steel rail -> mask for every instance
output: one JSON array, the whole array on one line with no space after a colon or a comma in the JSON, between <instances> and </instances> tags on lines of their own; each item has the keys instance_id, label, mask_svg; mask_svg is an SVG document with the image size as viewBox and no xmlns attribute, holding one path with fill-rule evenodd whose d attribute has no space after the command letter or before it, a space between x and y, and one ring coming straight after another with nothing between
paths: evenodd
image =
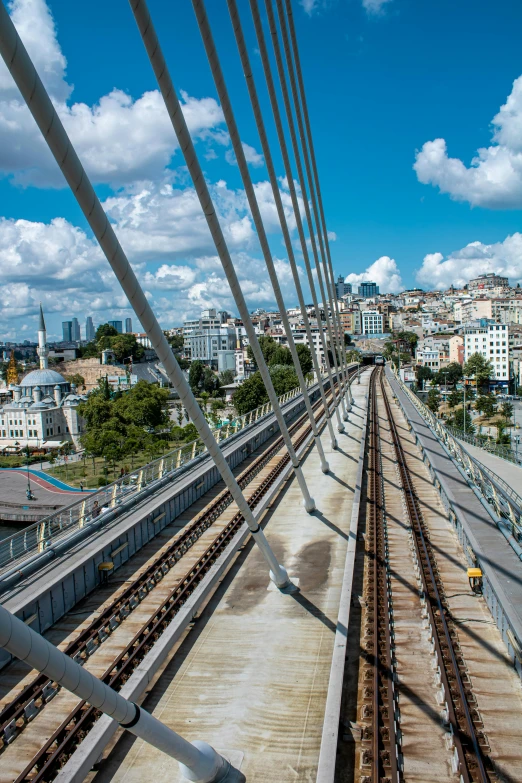
<instances>
[{"instance_id":1,"label":"steel rail","mask_svg":"<svg viewBox=\"0 0 522 783\"><path fill-rule=\"evenodd\" d=\"M212 565L222 553L244 522L242 514L238 511L233 518L212 542L196 563L192 566L159 607L136 634L129 644L119 654L101 678L105 682L118 691L204 577ZM102 713L84 702L80 702L45 743L16 779L15 783L41 783L52 780ZM277 462L248 500L251 510L255 507L289 462L290 457L287 451ZM293 434L298 433L293 446L298 449L312 430L310 423L302 430L309 416L305 413L290 428ZM285 445L281 436L258 460L265 457L264 465ZM319 399L314 405L314 410L320 408L316 419L319 424L325 413ZM252 466L244 472L251 472ZM227 489L220 494L228 494Z\"/></svg>"},{"instance_id":2,"label":"steel rail","mask_svg":"<svg viewBox=\"0 0 522 783\"><path fill-rule=\"evenodd\" d=\"M233 501L230 492L225 488L216 496L154 561L121 593L74 639L68 644L64 651L69 656L83 659L97 650L99 646L139 604L145 596L181 558ZM37 675L16 697L0 711L0 733L3 743L0 747L0 755L25 727L57 692L57 686L44 675ZM245 469L236 480L243 490L283 446L283 440L281 435ZM308 414L304 413L288 428L292 434L301 426ZM314 412L322 404L320 399L313 406ZM89 644L93 648L89 654Z\"/></svg>"},{"instance_id":3,"label":"steel rail","mask_svg":"<svg viewBox=\"0 0 522 783\"><path fill-rule=\"evenodd\" d=\"M380 379L382 393L395 451L418 559L426 606L432 629L434 646L437 657L447 708L448 722L452 733L455 750L455 769L463 783L490 783L491 779L488 774L468 701L469 689L465 687L458 660L462 654L455 649L456 639L449 626L448 613L443 587L440 578L436 574L436 567L428 536L398 430L385 387L382 369Z\"/></svg>"},{"instance_id":4,"label":"steel rail","mask_svg":"<svg viewBox=\"0 0 522 783\"><path fill-rule=\"evenodd\" d=\"M363 719L368 719L371 725L365 727L362 737L362 768L369 767L371 783L399 783L398 740L395 723L395 701L391 619L392 615L391 597L388 580L386 530L384 508L384 495L379 421L377 405L377 372L373 372L370 386L370 434L368 448L367 494L368 498L368 507L366 534L367 571L366 584L365 643L366 661L371 665L365 673Z\"/></svg>"}]
</instances>

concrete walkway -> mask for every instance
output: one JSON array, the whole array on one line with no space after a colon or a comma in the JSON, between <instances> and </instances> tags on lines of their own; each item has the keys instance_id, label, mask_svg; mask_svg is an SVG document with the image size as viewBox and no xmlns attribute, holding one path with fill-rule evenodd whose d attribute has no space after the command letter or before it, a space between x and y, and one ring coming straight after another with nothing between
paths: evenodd
<instances>
[{"instance_id":1,"label":"concrete walkway","mask_svg":"<svg viewBox=\"0 0 522 783\"><path fill-rule=\"evenodd\" d=\"M516 493L522 497L522 467L518 466L491 453L479 447L470 444L464 441L458 440L462 446L471 456L506 482Z\"/></svg>"},{"instance_id":2,"label":"concrete walkway","mask_svg":"<svg viewBox=\"0 0 522 783\"><path fill-rule=\"evenodd\" d=\"M331 664L346 557L370 373L365 372L353 387L355 402L346 433L339 436L339 451L331 451L326 431L322 439L331 472L324 476L315 447L310 450L302 466L318 510L309 516L304 510L299 489L292 478L265 518L268 539L300 590L292 595L280 593L271 583L258 549L249 543L167 666L144 704L153 714L190 740L201 739L209 742L241 768L248 781L306 782L316 779ZM97 783L141 783L144 779L162 783L181 783L176 763L150 746L125 733L97 772Z\"/></svg>"}]
</instances>

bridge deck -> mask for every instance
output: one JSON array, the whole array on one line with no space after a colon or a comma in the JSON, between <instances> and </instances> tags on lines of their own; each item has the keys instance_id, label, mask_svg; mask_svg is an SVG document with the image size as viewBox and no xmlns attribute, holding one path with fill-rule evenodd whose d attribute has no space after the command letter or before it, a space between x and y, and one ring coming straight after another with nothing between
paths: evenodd
<instances>
[{"instance_id":1,"label":"bridge deck","mask_svg":"<svg viewBox=\"0 0 522 783\"><path fill-rule=\"evenodd\" d=\"M500 477L518 494L522 496L522 467L502 458L490 453L483 449L458 439L462 446L472 457L495 473Z\"/></svg>"},{"instance_id":2,"label":"bridge deck","mask_svg":"<svg viewBox=\"0 0 522 783\"><path fill-rule=\"evenodd\" d=\"M474 550L488 576L518 639L522 641L522 564L486 509L465 479L451 460L409 399L398 387L390 371L386 370L394 392L399 398L403 407L429 458L430 462L461 520L469 537L474 543Z\"/></svg>"},{"instance_id":3,"label":"bridge deck","mask_svg":"<svg viewBox=\"0 0 522 783\"><path fill-rule=\"evenodd\" d=\"M346 552L369 374L363 374L360 385L353 386L356 403L345 434L339 436L340 450L332 453L325 433L323 440L332 473L324 477L315 448L310 451L304 463L304 471L319 511L310 516L304 511L296 482L291 480L267 517L266 534L301 591L290 596L273 589L257 549L248 544L156 683L144 705L159 718L190 739L204 739L229 756L250 781L276 781L315 780ZM116 744L97 776L102 781L154 779L156 783L181 780L174 763L152 748L126 734Z\"/></svg>"}]
</instances>

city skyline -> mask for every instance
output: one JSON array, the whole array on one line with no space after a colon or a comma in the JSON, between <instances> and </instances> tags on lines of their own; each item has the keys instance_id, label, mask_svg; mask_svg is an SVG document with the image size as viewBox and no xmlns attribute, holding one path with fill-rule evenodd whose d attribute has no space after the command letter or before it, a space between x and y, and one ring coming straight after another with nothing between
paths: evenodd
<instances>
[{"instance_id":1,"label":"city skyline","mask_svg":"<svg viewBox=\"0 0 522 783\"><path fill-rule=\"evenodd\" d=\"M522 279L522 236L516 212L522 198L522 176L517 158L522 94L516 30L522 18L522 9L504 0L492 21L485 0L456 7L447 0L416 5L409 0L343 3L304 0L294 5L315 136L335 272L355 288L365 280L374 280L383 292L415 287L440 288L488 270L509 275L514 282ZM17 0L13 17L100 194L125 248L166 329L207 307L234 309L191 188L184 182L179 152L150 71L141 59L132 64L125 55L137 44L132 16L118 13L120 57L84 69L88 51L78 31L87 25L94 45L104 52L108 30L93 28L81 9L59 0ZM66 197L59 172L45 150L3 64L0 69L0 109L8 122L0 132L0 171L0 280L5 298L0 308L0 334L21 339L33 332L40 300L48 313L50 336L59 336L63 310L79 313L83 331L86 309L99 323L133 316L82 220ZM166 43L166 53L234 258L251 309L275 305L263 263L206 61L195 55L201 45L190 6L164 10L162 24L187 31ZM280 273L286 305L296 302L267 184L267 177L241 74L231 47L221 53L258 197ZM457 41L460 57L438 64L419 42L428 20L442 48L453 50ZM502 41L487 66L473 56L477 46L491 41L492 24ZM222 41L231 35L229 18L209 8L210 21ZM97 132L105 121L119 130L99 150ZM256 54L248 13L243 14L251 51ZM92 133L82 134L80 117L88 117ZM280 185L286 206L290 197L283 178ZM506 164L493 174L494 160ZM26 150L20 157L10 153L17 147ZM283 169L276 155L277 173Z\"/></svg>"}]
</instances>

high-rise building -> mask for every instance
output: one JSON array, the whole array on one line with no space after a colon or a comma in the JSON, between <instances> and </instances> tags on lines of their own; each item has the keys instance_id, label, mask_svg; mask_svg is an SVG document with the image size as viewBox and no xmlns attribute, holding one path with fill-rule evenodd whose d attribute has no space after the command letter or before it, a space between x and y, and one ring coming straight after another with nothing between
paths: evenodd
<instances>
[{"instance_id":1,"label":"high-rise building","mask_svg":"<svg viewBox=\"0 0 522 783\"><path fill-rule=\"evenodd\" d=\"M341 299L344 295L352 293L352 285L348 283L345 283L345 279L339 274L336 285L337 299Z\"/></svg>"},{"instance_id":2,"label":"high-rise building","mask_svg":"<svg viewBox=\"0 0 522 783\"><path fill-rule=\"evenodd\" d=\"M81 338L80 326L77 318L73 317L71 324L71 335L72 341L79 342Z\"/></svg>"},{"instance_id":3,"label":"high-rise building","mask_svg":"<svg viewBox=\"0 0 522 783\"><path fill-rule=\"evenodd\" d=\"M63 342L72 342L72 321L66 321L62 323Z\"/></svg>"},{"instance_id":4,"label":"high-rise building","mask_svg":"<svg viewBox=\"0 0 522 783\"><path fill-rule=\"evenodd\" d=\"M85 339L89 342L93 341L95 337L95 331L93 321L91 316L86 317L85 334Z\"/></svg>"},{"instance_id":5,"label":"high-rise building","mask_svg":"<svg viewBox=\"0 0 522 783\"><path fill-rule=\"evenodd\" d=\"M113 321L109 321L107 322L109 326L111 326L116 329L116 330L119 334L123 333L123 325L121 320L115 320Z\"/></svg>"},{"instance_id":6,"label":"high-rise building","mask_svg":"<svg viewBox=\"0 0 522 783\"><path fill-rule=\"evenodd\" d=\"M358 289L358 293L360 297L367 298L372 298L379 295L379 288L376 283L372 282L360 282Z\"/></svg>"},{"instance_id":7,"label":"high-rise building","mask_svg":"<svg viewBox=\"0 0 522 783\"><path fill-rule=\"evenodd\" d=\"M129 317L128 316L125 320L125 333L132 333L132 319Z\"/></svg>"}]
</instances>

